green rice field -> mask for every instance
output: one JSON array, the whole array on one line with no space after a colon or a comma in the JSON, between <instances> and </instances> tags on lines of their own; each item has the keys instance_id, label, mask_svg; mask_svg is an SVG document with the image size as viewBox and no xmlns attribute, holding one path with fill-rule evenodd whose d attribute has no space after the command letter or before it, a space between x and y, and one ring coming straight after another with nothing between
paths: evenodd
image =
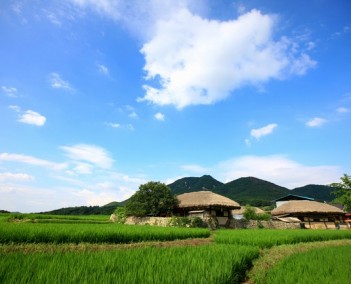
<instances>
[{"instance_id":1,"label":"green rice field","mask_svg":"<svg viewBox=\"0 0 351 284\"><path fill-rule=\"evenodd\" d=\"M340 240L342 247L317 249L287 257L275 264L266 274L266 278L250 278L252 284L255 279L260 279L266 283L291 283L283 278L286 271L297 277L305 270L309 271L300 282L295 279L294 283L317 283L309 282L308 274L319 274L322 267L331 274L327 281L336 280L332 282L325 282L318 280L318 284L331 283L348 284L349 274L341 275L341 271L351 264L343 255L350 255L351 246L345 246L345 239L351 240L351 231L343 230L276 230L260 229L228 230L222 229L214 232L201 228L186 228L127 225L108 223L108 216L59 216L28 214L0 214L0 283L147 283L207 283L243 283L246 275L255 260L259 260L263 251L270 251L275 247L285 244L294 244L298 246L302 243L309 243L321 241ZM333 259L337 259L329 269L325 263L332 263ZM307 262L311 264L308 268L302 264ZM321 252L321 257L316 257Z\"/></svg>"},{"instance_id":2,"label":"green rice field","mask_svg":"<svg viewBox=\"0 0 351 284\"><path fill-rule=\"evenodd\" d=\"M294 244L306 242L312 242L345 239L351 239L351 230L303 230L299 229L287 230L252 229L249 230L220 230L215 234L214 238L217 243L226 244L234 244L258 246L262 248L268 248L279 245L286 244Z\"/></svg>"},{"instance_id":3,"label":"green rice field","mask_svg":"<svg viewBox=\"0 0 351 284\"><path fill-rule=\"evenodd\" d=\"M127 243L149 241L168 241L180 239L197 238L205 238L210 236L209 230L200 228L182 228L168 227L146 226L121 225L117 224L101 224L69 223L65 224L45 223L25 223L2 222L0 228L0 243L4 244L9 243L80 243L84 242L91 243Z\"/></svg>"},{"instance_id":4,"label":"green rice field","mask_svg":"<svg viewBox=\"0 0 351 284\"><path fill-rule=\"evenodd\" d=\"M351 246L341 246L337 247L330 247L312 250L307 252L295 254L285 259L268 272L268 276L265 283L276 284L274 283L299 284L315 284L313 283L326 284L334 283L341 284L346 284L351 283Z\"/></svg>"},{"instance_id":5,"label":"green rice field","mask_svg":"<svg viewBox=\"0 0 351 284\"><path fill-rule=\"evenodd\" d=\"M0 283L133 283L137 284L142 283L148 284L161 283L201 283L205 284L212 283L238 283L244 276L253 259L257 258L259 254L258 248L254 247L215 245L206 245L208 246L187 247L157 248L153 247L113 251L68 253L11 253L0 256Z\"/></svg>"}]
</instances>

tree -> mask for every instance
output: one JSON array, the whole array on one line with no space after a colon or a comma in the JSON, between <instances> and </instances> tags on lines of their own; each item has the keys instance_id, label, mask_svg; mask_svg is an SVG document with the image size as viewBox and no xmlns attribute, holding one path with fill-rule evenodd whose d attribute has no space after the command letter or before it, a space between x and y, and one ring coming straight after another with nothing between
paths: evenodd
<instances>
[{"instance_id":1,"label":"tree","mask_svg":"<svg viewBox=\"0 0 351 284\"><path fill-rule=\"evenodd\" d=\"M351 211L351 176L346 174L344 174L344 176L340 178L342 182L338 183L333 183L329 186L336 188L336 190L332 192L336 197L336 200L344 205L345 210L349 211L350 209Z\"/></svg>"},{"instance_id":2,"label":"tree","mask_svg":"<svg viewBox=\"0 0 351 284\"><path fill-rule=\"evenodd\" d=\"M149 182L140 186L138 191L130 198L126 205L126 215L131 216L166 216L171 214L174 207L177 205L178 201L176 197L172 194L171 190L168 186L163 183L157 182Z\"/></svg>"}]
</instances>

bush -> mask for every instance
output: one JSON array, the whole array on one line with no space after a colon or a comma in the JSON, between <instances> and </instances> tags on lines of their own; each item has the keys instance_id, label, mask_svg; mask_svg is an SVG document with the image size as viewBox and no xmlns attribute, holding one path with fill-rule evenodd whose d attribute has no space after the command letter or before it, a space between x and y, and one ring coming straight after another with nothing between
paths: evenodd
<instances>
[{"instance_id":1,"label":"bush","mask_svg":"<svg viewBox=\"0 0 351 284\"><path fill-rule=\"evenodd\" d=\"M169 224L169 226L180 227L184 227L199 228L204 227L204 224L202 219L198 217L179 217L173 216L170 221Z\"/></svg>"},{"instance_id":2,"label":"bush","mask_svg":"<svg viewBox=\"0 0 351 284\"><path fill-rule=\"evenodd\" d=\"M114 213L115 213L116 217L116 223L120 224L124 224L126 222L127 214L126 216L126 211L125 207L117 207Z\"/></svg>"}]
</instances>

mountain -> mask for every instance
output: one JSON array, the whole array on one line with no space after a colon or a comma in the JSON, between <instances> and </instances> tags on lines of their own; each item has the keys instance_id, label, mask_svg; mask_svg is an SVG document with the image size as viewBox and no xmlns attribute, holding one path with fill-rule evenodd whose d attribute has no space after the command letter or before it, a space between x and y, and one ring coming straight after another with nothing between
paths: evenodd
<instances>
[{"instance_id":1,"label":"mountain","mask_svg":"<svg viewBox=\"0 0 351 284\"><path fill-rule=\"evenodd\" d=\"M243 205L249 204L256 206L265 206L272 205L272 200L274 200L290 193L290 190L284 187L282 187L270 182L253 177L243 177L227 183L222 186L215 191L217 193L228 197L238 202Z\"/></svg>"},{"instance_id":2,"label":"mountain","mask_svg":"<svg viewBox=\"0 0 351 284\"><path fill-rule=\"evenodd\" d=\"M223 183L213 178L213 177L209 175L205 175L201 177L188 177L180 179L168 185L171 189L173 193L173 194L177 195L188 192L199 191L206 189L209 190L214 191L218 188L224 185L223 184Z\"/></svg>"},{"instance_id":3,"label":"mountain","mask_svg":"<svg viewBox=\"0 0 351 284\"><path fill-rule=\"evenodd\" d=\"M177 195L180 194L193 191L209 190L232 199L243 205L249 204L255 206L268 206L273 205L272 201L289 194L293 194L303 196L314 198L321 201L330 201L334 199L332 194L333 188L323 185L308 185L290 190L289 189L270 182L253 177L243 177L224 184L220 182L208 175L205 175L201 177L188 177L180 179L169 185L173 193Z\"/></svg>"},{"instance_id":4,"label":"mountain","mask_svg":"<svg viewBox=\"0 0 351 284\"><path fill-rule=\"evenodd\" d=\"M331 193L336 189L329 186L321 185L317 185L312 184L297 188L296 188L290 191L291 194L310 197L317 199L316 200L331 202L336 197Z\"/></svg>"}]
</instances>

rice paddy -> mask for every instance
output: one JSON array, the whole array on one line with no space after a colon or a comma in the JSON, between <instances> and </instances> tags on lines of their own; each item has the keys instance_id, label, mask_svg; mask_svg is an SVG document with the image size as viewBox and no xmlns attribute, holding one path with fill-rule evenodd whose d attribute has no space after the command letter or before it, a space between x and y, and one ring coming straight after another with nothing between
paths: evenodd
<instances>
[{"instance_id":1,"label":"rice paddy","mask_svg":"<svg viewBox=\"0 0 351 284\"><path fill-rule=\"evenodd\" d=\"M117 224L95 224L75 223L71 224L39 223L32 223L22 222L24 223L3 222L0 227L0 243L69 243L127 243L149 241L169 241L178 239L197 238L203 238L211 236L209 230L198 228L179 228L169 227L121 225Z\"/></svg>"},{"instance_id":2,"label":"rice paddy","mask_svg":"<svg viewBox=\"0 0 351 284\"><path fill-rule=\"evenodd\" d=\"M147 283L242 283L248 270L252 265L254 260L260 258L261 252L283 244L296 244L321 241L351 239L351 231L338 230L219 230L213 233L206 229L127 225L112 224L107 221L108 216L70 216L18 215L0 214L0 283ZM292 283L284 280L284 272L300 275L299 270L293 270L288 267L301 265L301 271L307 269L302 263L311 262L310 273L319 274L320 270L312 270L317 266L326 268L325 261L332 263L331 255L335 254L334 259L341 259L334 263L342 268L333 268L337 272L331 272L328 281L333 278L334 282L316 281L322 283L349 283L344 281L350 279L350 275L340 277L340 269L350 267L350 262L340 255L350 255L351 246L346 246L346 240L344 247L339 249L323 250L321 258L314 257L320 250L303 253L288 257L282 262L276 263L261 279L259 283ZM297 283L310 283L306 275L303 282L293 281Z\"/></svg>"},{"instance_id":3,"label":"rice paddy","mask_svg":"<svg viewBox=\"0 0 351 284\"><path fill-rule=\"evenodd\" d=\"M268 248L279 245L286 244L294 244L306 242L312 242L345 239L351 239L351 231L347 230L301 230L297 229L291 230L280 230L258 229L248 230L220 230L216 233L214 238L217 243L226 244L234 244L258 246L262 248Z\"/></svg>"},{"instance_id":4,"label":"rice paddy","mask_svg":"<svg viewBox=\"0 0 351 284\"><path fill-rule=\"evenodd\" d=\"M142 283L148 284L161 283L197 283L201 284L216 283L239 283L245 276L246 271L254 259L258 257L260 251L255 247L212 245L193 247L149 248L144 248L112 251L94 252L42 253L12 253L0 256L0 283L133 283L137 284Z\"/></svg>"},{"instance_id":5,"label":"rice paddy","mask_svg":"<svg viewBox=\"0 0 351 284\"><path fill-rule=\"evenodd\" d=\"M348 246L331 247L316 249L306 252L293 255L285 259L268 272L268 275L265 283L276 284L274 283L299 284L312 284L316 283L323 284L335 283L342 284L350 284L351 274L350 266L351 268L351 245Z\"/></svg>"}]
</instances>

